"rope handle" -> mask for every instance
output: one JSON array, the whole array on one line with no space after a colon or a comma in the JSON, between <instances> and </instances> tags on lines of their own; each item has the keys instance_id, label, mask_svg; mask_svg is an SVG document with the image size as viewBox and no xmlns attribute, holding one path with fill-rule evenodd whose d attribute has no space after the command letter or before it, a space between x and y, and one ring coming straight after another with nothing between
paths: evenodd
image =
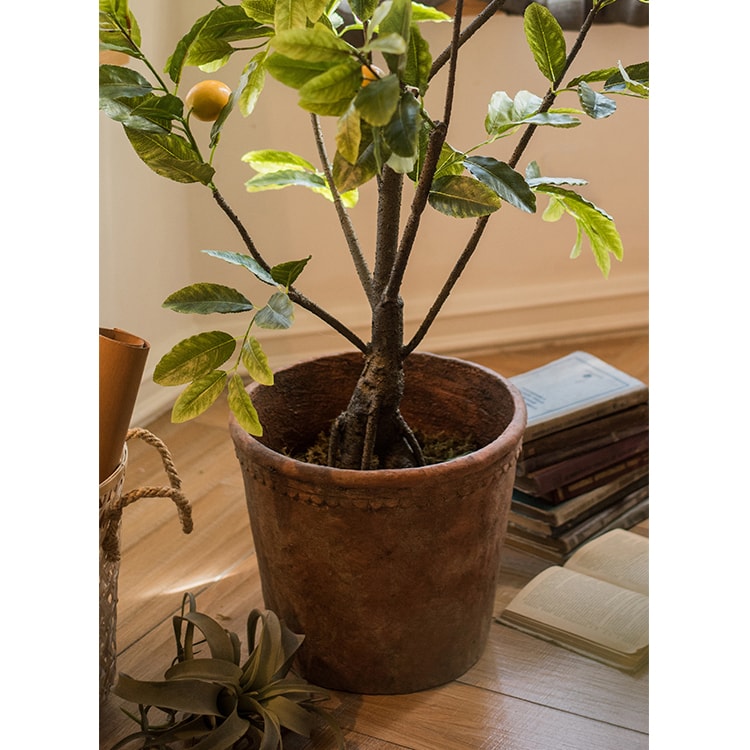
<instances>
[{"instance_id":1,"label":"rope handle","mask_svg":"<svg viewBox=\"0 0 750 750\"><path fill-rule=\"evenodd\" d=\"M119 560L119 522L124 508L142 498L169 497L175 503L184 534L189 534L193 531L192 512L190 504L182 491L181 482L166 444L152 433L142 428L134 428L127 431L126 442L136 437L157 449L161 457L164 468L170 483L170 487L141 487L122 494L118 494L100 508L100 527L103 531L101 546L106 556L113 560Z\"/></svg>"}]
</instances>

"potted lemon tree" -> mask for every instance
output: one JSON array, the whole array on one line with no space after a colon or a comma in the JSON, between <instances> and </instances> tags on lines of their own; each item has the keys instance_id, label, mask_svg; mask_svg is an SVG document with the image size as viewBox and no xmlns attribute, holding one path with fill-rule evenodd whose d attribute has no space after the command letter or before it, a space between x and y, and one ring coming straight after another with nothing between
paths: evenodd
<instances>
[{"instance_id":1,"label":"potted lemon tree","mask_svg":"<svg viewBox=\"0 0 750 750\"><path fill-rule=\"evenodd\" d=\"M142 52L142 31L126 0L100 0L100 47L126 57L127 63L100 66L100 108L120 124L138 157L156 173L177 182L202 184L243 242L244 252L208 250L213 259L236 266L238 278L269 287L262 305L234 286L200 281L173 292L163 305L184 314L240 314L248 317L241 337L215 328L179 342L158 362L153 379L166 386L184 386L171 413L177 423L200 415L225 393L232 413L230 431L244 476L249 514L266 605L306 639L296 665L315 684L357 692L392 693L422 689L453 679L471 666L482 653L491 618L500 549L525 422L525 407L519 393L504 377L469 362L419 351L423 340L475 252L491 218L503 206L533 214L545 198L544 218L572 217L576 226L575 256L588 244L603 275L624 250L612 217L580 194L581 179L546 175L527 151L538 128L570 128L614 114L616 96L648 97L648 64L640 60L593 71L574 71L573 64L599 12L617 0L596 0L570 48L557 21L542 4L529 4L522 26L529 48L546 85L543 92L497 90L489 102L481 144L458 144L451 139L457 72L463 48L504 4L496 0L465 24L460 0L452 17L433 7L405 0L352 0L345 7L335 0L250 0L206 3L205 11L180 37L166 63L156 65ZM343 254L353 265L371 317L370 336L362 338L303 286L311 256L258 245L252 226L221 194L212 160L223 133L263 106L262 90L268 76L297 91L300 116L310 120L316 154L256 148L241 155L254 173L245 185L250 193L298 185L319 194L340 223ZM430 210L471 223L472 228L432 306L412 336L405 336L403 284L424 214ZM306 361L274 373L263 348L263 331L291 327L296 306L309 311L341 335L344 354ZM362 190L376 191L375 247L363 247L350 217ZM432 22L453 23L450 44L432 51L420 28ZM221 68L236 54L246 59L238 82L219 81ZM183 94L182 75L186 66L198 66L207 77ZM197 137L194 120L213 122L208 137ZM334 120L334 136L327 141L321 121ZM505 161L494 155L497 144L510 144Z\"/></svg>"}]
</instances>

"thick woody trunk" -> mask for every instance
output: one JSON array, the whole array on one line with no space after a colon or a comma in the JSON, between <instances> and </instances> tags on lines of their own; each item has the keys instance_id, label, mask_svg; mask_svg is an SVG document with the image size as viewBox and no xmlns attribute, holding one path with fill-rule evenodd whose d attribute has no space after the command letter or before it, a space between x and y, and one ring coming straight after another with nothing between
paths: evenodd
<instances>
[{"instance_id":1,"label":"thick woody trunk","mask_svg":"<svg viewBox=\"0 0 750 750\"><path fill-rule=\"evenodd\" d=\"M400 343L402 339L402 303L398 300L378 306L374 314L372 347L367 355L362 373L347 408L336 421L332 430L329 463L334 467L355 469L398 468L420 465L421 458L412 434L402 417L399 409L404 387L404 377Z\"/></svg>"},{"instance_id":2,"label":"thick woody trunk","mask_svg":"<svg viewBox=\"0 0 750 750\"><path fill-rule=\"evenodd\" d=\"M398 244L402 178L386 167L381 178L377 236L376 257L373 279L377 300L372 311L372 338L366 356L364 368L346 411L339 416L332 428L328 463L334 467L355 469L404 468L422 464L421 453L412 433L399 412L404 386L403 359L403 304L401 298L389 296L386 291L392 270Z\"/></svg>"}]
</instances>

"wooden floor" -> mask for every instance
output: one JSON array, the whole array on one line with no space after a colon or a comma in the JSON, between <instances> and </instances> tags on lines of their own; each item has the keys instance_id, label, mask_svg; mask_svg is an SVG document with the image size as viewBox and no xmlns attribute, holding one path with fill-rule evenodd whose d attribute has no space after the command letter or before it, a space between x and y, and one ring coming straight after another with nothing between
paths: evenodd
<instances>
[{"instance_id":1,"label":"wooden floor","mask_svg":"<svg viewBox=\"0 0 750 750\"><path fill-rule=\"evenodd\" d=\"M648 669L631 676L493 622L487 651L472 669L457 680L439 688L405 696L362 696L335 692L328 706L343 729L349 750L634 750L648 747ZM228 433L226 409L218 404L191 424L171 425L166 415L146 427L168 445L193 508L194 532L184 536L170 499L142 499L124 510L117 635L119 670L141 679L161 679L175 652L170 617L178 611L183 592L196 593L199 607L244 639L245 619L250 608L263 606L240 473ZM604 340L570 342L482 354L468 357L509 377L579 348L589 351L648 383L648 336L635 334ZM495 607L499 613L515 592L547 563L506 548L503 557ZM125 490L166 483L158 452L138 440L130 442ZM100 748L111 748L115 741L137 728L120 710L121 701L112 696L100 711ZM309 740L290 735L283 745L290 750L326 750L333 747L330 735L323 731ZM648 535L648 521L636 528Z\"/></svg>"}]
</instances>

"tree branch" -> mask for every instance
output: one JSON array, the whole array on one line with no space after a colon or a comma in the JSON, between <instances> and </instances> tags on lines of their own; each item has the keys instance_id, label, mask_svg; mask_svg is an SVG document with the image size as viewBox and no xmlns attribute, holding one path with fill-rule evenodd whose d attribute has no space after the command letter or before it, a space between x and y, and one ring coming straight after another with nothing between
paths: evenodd
<instances>
[{"instance_id":1,"label":"tree branch","mask_svg":"<svg viewBox=\"0 0 750 750\"><path fill-rule=\"evenodd\" d=\"M332 195L339 222L362 287L372 308L375 303L375 297L372 276L362 253L360 244L350 217L342 203L340 194L334 182L330 164L328 159L319 118L316 114L311 113L311 121L316 144L327 183Z\"/></svg>"},{"instance_id":2,"label":"tree branch","mask_svg":"<svg viewBox=\"0 0 750 750\"><path fill-rule=\"evenodd\" d=\"M490 215L478 218L473 232L436 299L416 332L403 351L403 357L408 356L422 341L433 323L476 249L490 219ZM557 96L556 90L578 54L600 8L597 2L587 16L569 53L562 71L545 96L539 110L540 113L548 111ZM515 168L538 126L532 124L527 127L508 163L511 168Z\"/></svg>"},{"instance_id":3,"label":"tree branch","mask_svg":"<svg viewBox=\"0 0 750 750\"><path fill-rule=\"evenodd\" d=\"M461 33L458 39L458 47L462 46L483 26L493 17L496 12L502 8L507 0L490 0L486 6ZM452 43L434 59L428 78L430 81L444 65L449 62L453 45Z\"/></svg>"},{"instance_id":4,"label":"tree branch","mask_svg":"<svg viewBox=\"0 0 750 750\"><path fill-rule=\"evenodd\" d=\"M317 317L349 341L358 349L364 353L367 349L367 345L352 331L332 315L297 291L294 287L290 287L287 294L291 300ZM212 191L214 199L236 228L250 254L263 269L270 272L271 268L261 254L241 221L214 185Z\"/></svg>"}]
</instances>

